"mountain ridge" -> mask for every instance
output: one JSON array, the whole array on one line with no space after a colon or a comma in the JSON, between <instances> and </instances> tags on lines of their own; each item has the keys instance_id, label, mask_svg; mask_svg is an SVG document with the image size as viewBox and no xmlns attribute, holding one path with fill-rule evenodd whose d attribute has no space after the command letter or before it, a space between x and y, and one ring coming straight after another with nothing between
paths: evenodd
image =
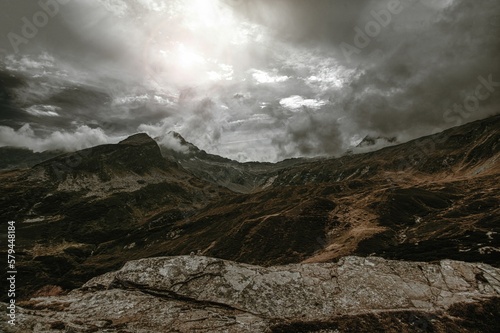
<instances>
[{"instance_id":1,"label":"mountain ridge","mask_svg":"<svg viewBox=\"0 0 500 333\"><path fill-rule=\"evenodd\" d=\"M417 261L451 259L487 263L499 267L500 233L496 217L500 215L498 192L500 115L448 130L438 134L364 154L355 154L334 159L294 160L273 164L261 163L240 164L207 158L169 159L154 140L144 134L139 134L119 144L98 146L77 152L64 154L27 169L0 172L1 186L0 215L6 220L16 220L22 237L19 242L20 256L19 270L23 273L21 297L28 297L47 285L55 285L67 290L76 288L92 277L119 268L125 261L147 257L183 255L193 252L213 257L266 266L305 262L334 262L347 255L375 255L390 259Z\"/></svg>"}]
</instances>

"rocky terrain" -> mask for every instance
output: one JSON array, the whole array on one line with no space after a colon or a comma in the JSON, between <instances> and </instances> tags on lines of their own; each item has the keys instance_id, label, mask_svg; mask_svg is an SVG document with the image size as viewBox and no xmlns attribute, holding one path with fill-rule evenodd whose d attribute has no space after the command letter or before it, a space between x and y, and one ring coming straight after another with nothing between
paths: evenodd
<instances>
[{"instance_id":1,"label":"rocky terrain","mask_svg":"<svg viewBox=\"0 0 500 333\"><path fill-rule=\"evenodd\" d=\"M74 288L92 276L106 272L112 267L118 268L124 261L124 257L116 261L110 256L99 257L104 267L95 266L90 270L84 267L87 260L92 260L100 247L113 240L126 238L146 224L148 229L154 229L154 223L147 223L151 217L161 213L165 223L188 216L211 201L229 195L230 191L198 179L163 158L155 141L145 135L138 134L116 145L106 145L62 155L25 170L7 171L0 175L2 182L1 216L17 222L18 270L22 272L21 285L28 290L33 291L47 284L49 280L64 288ZM145 240L137 239L138 244Z\"/></svg>"},{"instance_id":2,"label":"rocky terrain","mask_svg":"<svg viewBox=\"0 0 500 333\"><path fill-rule=\"evenodd\" d=\"M498 332L500 324L495 317L500 309L500 270L485 264L475 264L446 260L434 264L390 261L379 258L345 257L337 263L309 264L296 264L266 268L199 256L182 256L143 259L126 263L122 269L94 278L80 288L64 296L35 298L23 303L18 326L14 329L4 325L5 332L97 332L278 332L374 332L379 331L406 332Z\"/></svg>"},{"instance_id":3,"label":"rocky terrain","mask_svg":"<svg viewBox=\"0 0 500 333\"><path fill-rule=\"evenodd\" d=\"M28 168L0 171L0 215L3 221L15 220L17 238L18 300L24 301L25 330L80 330L106 330L137 331L141 325L155 331L170 322L183 331L210 330L208 325L229 331L319 332L370 331L368 327L378 327L380 331L418 331L421 324L430 331L445 332L445 327L453 327L452 332L491 331L493 314L498 314L498 285L483 273L485 268L494 278L500 263L500 161L500 116L495 116L413 141L366 153L350 154L339 158L295 159L276 163L239 163L201 151L176 134L184 152L170 151L145 134L137 134L115 145L105 145L56 156ZM171 262L186 279L191 273L182 273L183 268L201 260L223 270L229 267L257 275L273 274L268 293L255 292L249 302L262 308L246 308L235 299L202 297L201 286L192 285L193 293L178 293L177 286L157 285L156 274L145 276L146 281L121 279L133 266ZM362 303L362 297L371 298L358 286L311 291L309 305L287 315L279 310L296 294L285 287L277 287L281 274L298 276L302 287L310 274L331 271L340 276L338 270L364 260L351 255L368 258L387 280L373 280L385 288L370 287L372 294L380 296L379 303ZM419 266L464 278L458 285L436 286L436 280L425 281ZM119 272L105 275L114 282L99 289L82 287L89 279L123 268ZM193 277L209 286L218 286L222 272L210 271L207 279L195 273ZM90 321L96 308L81 312L89 303L103 307L102 322ZM416 299L405 286L406 280L421 283ZM195 256L137 261L144 258L191 255ZM372 273L361 272L365 284L371 283ZM328 304L324 297L326 292L337 293ZM436 296L432 286L445 291L446 296ZM349 298L347 294L359 292L361 298ZM232 285L225 290L236 299ZM220 318L225 318L208 324L207 318ZM366 269L372 269L370 264L355 264ZM158 322L160 313L154 311L163 311L164 321ZM378 293L396 289L396 294ZM442 272L444 265L454 272ZM342 298L351 305L340 305ZM377 304L387 304L388 308L379 308ZM2 284L2 299L7 295ZM401 261L386 261L375 257Z\"/></svg>"}]
</instances>

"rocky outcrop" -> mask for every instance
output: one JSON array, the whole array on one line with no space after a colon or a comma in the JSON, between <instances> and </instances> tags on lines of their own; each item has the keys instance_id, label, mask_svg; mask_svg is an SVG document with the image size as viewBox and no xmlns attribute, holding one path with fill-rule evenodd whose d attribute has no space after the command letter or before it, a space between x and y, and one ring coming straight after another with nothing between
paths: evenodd
<instances>
[{"instance_id":1,"label":"rocky outcrop","mask_svg":"<svg viewBox=\"0 0 500 333\"><path fill-rule=\"evenodd\" d=\"M345 332L348 324L358 332L374 330L378 324L383 332L393 328L411 332L427 331L444 332L446 328L455 327L454 333L474 331L474 322L479 321L494 333L496 324L486 321L499 310L500 284L500 269L484 264L477 264L446 260L436 263L391 261L375 257L345 257L337 263L297 264L267 268L200 256L181 256L143 259L129 262L121 269L92 279L81 288L63 296L35 298L23 304L16 327L3 327L8 332L57 332L63 330L77 332L326 332Z\"/></svg>"}]
</instances>

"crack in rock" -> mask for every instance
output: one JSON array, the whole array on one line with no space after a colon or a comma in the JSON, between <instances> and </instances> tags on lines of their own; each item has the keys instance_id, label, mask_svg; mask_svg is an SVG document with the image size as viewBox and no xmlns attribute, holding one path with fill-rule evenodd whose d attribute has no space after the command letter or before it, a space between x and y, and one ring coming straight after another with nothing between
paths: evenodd
<instances>
[{"instance_id":1,"label":"crack in rock","mask_svg":"<svg viewBox=\"0 0 500 333\"><path fill-rule=\"evenodd\" d=\"M488 265L445 260L435 263L393 261L380 258L345 257L337 263L294 264L270 267L261 267L201 256L180 256L142 259L129 262L120 270L92 279L81 288L62 296L35 298L19 306L19 325L16 329L0 327L6 332L58 332L50 325L71 330L77 322L82 332L95 330L96 323L106 323L107 332L130 331L136 332L161 331L198 332L278 332L277 327L303 327L333 327L333 322L342 322L343 318L358 318L363 322L364 318L398 318L413 323L415 318L428 318L432 315L447 321L457 306L465 307L469 304L482 304L500 298L500 270ZM478 271L483 273L481 281L477 281ZM322 330L301 330L294 331L317 332Z\"/></svg>"}]
</instances>

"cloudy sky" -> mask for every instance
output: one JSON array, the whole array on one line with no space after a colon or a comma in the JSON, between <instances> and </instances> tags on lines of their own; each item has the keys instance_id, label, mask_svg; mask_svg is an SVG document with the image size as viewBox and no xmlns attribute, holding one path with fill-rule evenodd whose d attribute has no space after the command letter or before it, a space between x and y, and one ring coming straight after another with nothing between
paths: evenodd
<instances>
[{"instance_id":1,"label":"cloudy sky","mask_svg":"<svg viewBox=\"0 0 500 333\"><path fill-rule=\"evenodd\" d=\"M401 142L498 113L500 100L500 2L496 0L271 0L0 0L0 146L25 146L37 151L49 149L72 150L119 140L135 132L146 132L169 145L169 131L177 131L187 140L208 152L243 161L276 161L291 157L338 156L353 147L366 135L392 137Z\"/></svg>"}]
</instances>

